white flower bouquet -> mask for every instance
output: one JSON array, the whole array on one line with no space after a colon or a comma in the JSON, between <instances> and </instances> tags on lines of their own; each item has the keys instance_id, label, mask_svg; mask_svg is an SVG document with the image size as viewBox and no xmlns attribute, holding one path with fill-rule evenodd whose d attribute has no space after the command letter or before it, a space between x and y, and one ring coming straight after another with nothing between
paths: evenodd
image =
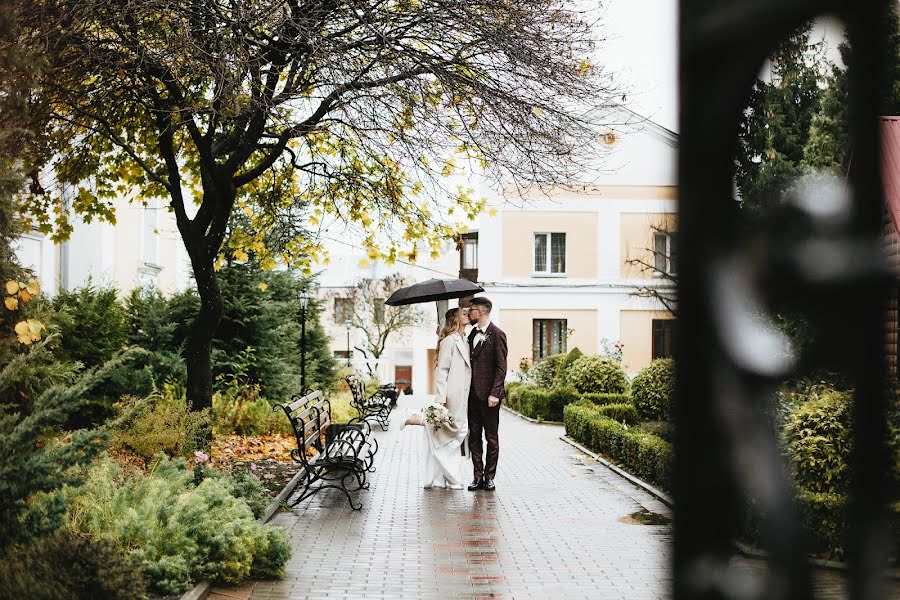
<instances>
[{"instance_id":1,"label":"white flower bouquet","mask_svg":"<svg viewBox=\"0 0 900 600\"><path fill-rule=\"evenodd\" d=\"M436 431L446 426L452 426L454 422L454 418L444 405L435 403L427 405L424 409L424 418L426 423Z\"/></svg>"}]
</instances>

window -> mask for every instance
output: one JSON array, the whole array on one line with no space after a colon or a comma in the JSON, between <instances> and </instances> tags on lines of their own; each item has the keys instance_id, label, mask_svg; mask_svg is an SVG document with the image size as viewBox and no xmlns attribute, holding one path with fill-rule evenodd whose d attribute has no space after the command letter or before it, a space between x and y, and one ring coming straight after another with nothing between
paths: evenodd
<instances>
[{"instance_id":1,"label":"window","mask_svg":"<svg viewBox=\"0 0 900 600\"><path fill-rule=\"evenodd\" d=\"M535 319L533 322L533 360L541 360L553 355L564 353L567 351L567 321L564 319Z\"/></svg>"},{"instance_id":2,"label":"window","mask_svg":"<svg viewBox=\"0 0 900 600\"><path fill-rule=\"evenodd\" d=\"M544 275L564 275L566 271L566 233L534 233L534 272Z\"/></svg>"},{"instance_id":3,"label":"window","mask_svg":"<svg viewBox=\"0 0 900 600\"><path fill-rule=\"evenodd\" d=\"M348 298L335 298L334 307L334 318L336 323L343 324L352 317L352 299Z\"/></svg>"},{"instance_id":4,"label":"window","mask_svg":"<svg viewBox=\"0 0 900 600\"><path fill-rule=\"evenodd\" d=\"M462 269L478 269L478 237L463 239L462 255Z\"/></svg>"},{"instance_id":5,"label":"window","mask_svg":"<svg viewBox=\"0 0 900 600\"><path fill-rule=\"evenodd\" d=\"M658 358L671 358L673 355L674 319L665 319L661 320L652 320L652 357L654 360Z\"/></svg>"},{"instance_id":6,"label":"window","mask_svg":"<svg viewBox=\"0 0 900 600\"><path fill-rule=\"evenodd\" d=\"M385 309L384 298L375 298L374 303L374 317L375 323L380 324L384 323Z\"/></svg>"},{"instance_id":7,"label":"window","mask_svg":"<svg viewBox=\"0 0 900 600\"><path fill-rule=\"evenodd\" d=\"M152 265L157 263L158 259L158 209L154 203L148 203L143 209L143 249L142 254L143 262Z\"/></svg>"},{"instance_id":8,"label":"window","mask_svg":"<svg viewBox=\"0 0 900 600\"><path fill-rule=\"evenodd\" d=\"M350 354L348 351L344 350L334 350L333 353L334 357L340 359L346 360L350 358Z\"/></svg>"},{"instance_id":9,"label":"window","mask_svg":"<svg viewBox=\"0 0 900 600\"><path fill-rule=\"evenodd\" d=\"M675 263L675 238L673 233L656 232L654 235L654 268L656 273L674 275L676 274Z\"/></svg>"}]
</instances>

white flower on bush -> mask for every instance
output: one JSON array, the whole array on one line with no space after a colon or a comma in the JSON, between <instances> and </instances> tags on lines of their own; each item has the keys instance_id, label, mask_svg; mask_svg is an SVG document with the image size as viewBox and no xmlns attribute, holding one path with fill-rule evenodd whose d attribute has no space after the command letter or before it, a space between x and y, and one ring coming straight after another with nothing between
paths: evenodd
<instances>
[{"instance_id":1,"label":"white flower on bush","mask_svg":"<svg viewBox=\"0 0 900 600\"><path fill-rule=\"evenodd\" d=\"M195 464L203 464L209 461L209 455L199 450L194 453Z\"/></svg>"}]
</instances>

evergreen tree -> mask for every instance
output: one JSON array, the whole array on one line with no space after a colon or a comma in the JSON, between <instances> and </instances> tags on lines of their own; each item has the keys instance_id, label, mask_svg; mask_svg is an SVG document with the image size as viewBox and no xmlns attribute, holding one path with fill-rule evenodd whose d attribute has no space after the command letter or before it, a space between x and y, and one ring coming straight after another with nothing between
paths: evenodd
<instances>
[{"instance_id":1,"label":"evergreen tree","mask_svg":"<svg viewBox=\"0 0 900 600\"><path fill-rule=\"evenodd\" d=\"M803 172L802 162L812 120L819 108L820 100L820 62L816 46L810 44L810 28L808 24L783 42L771 56L771 77L769 82L758 79L753 89L748 108L745 112L740 127L735 176L743 207L755 215L778 203L791 182Z\"/></svg>"},{"instance_id":2,"label":"evergreen tree","mask_svg":"<svg viewBox=\"0 0 900 600\"><path fill-rule=\"evenodd\" d=\"M827 81L828 86L822 95L820 111L813 118L807 143L804 149L804 165L811 169L830 171L837 175L846 176L852 161L852 152L847 124L847 110L849 99L848 79L846 67L852 59L852 48L846 40L839 48L843 65L833 65ZM881 115L900 115L900 24L896 0L884 0L885 17L882 22L886 55L884 63L885 70L879 111Z\"/></svg>"}]
</instances>

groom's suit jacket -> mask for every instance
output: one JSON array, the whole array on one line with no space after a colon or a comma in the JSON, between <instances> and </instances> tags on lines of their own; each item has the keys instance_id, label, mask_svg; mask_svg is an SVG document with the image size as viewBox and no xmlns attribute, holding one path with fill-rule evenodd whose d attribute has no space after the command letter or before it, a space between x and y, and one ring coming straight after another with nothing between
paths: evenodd
<instances>
[{"instance_id":1,"label":"groom's suit jacket","mask_svg":"<svg viewBox=\"0 0 900 600\"><path fill-rule=\"evenodd\" d=\"M473 344L478 330L474 326L468 337L470 346L472 377L471 395L475 396L477 400L486 404L489 396L493 395L501 400L505 398L505 392L504 383L507 371L507 358L508 350L506 334L491 321L486 330L486 340L476 346Z\"/></svg>"}]
</instances>

